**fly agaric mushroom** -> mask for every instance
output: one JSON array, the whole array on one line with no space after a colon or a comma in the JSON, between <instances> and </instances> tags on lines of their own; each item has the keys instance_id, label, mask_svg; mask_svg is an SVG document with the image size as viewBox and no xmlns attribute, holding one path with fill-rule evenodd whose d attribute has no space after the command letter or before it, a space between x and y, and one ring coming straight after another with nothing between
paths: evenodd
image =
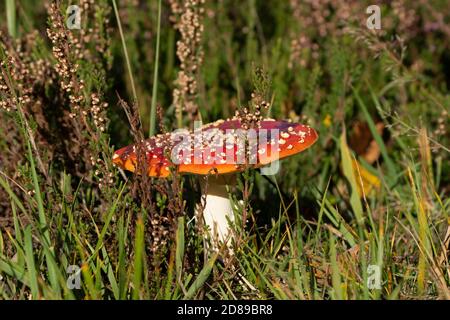
<instances>
[{"instance_id":1,"label":"fly agaric mushroom","mask_svg":"<svg viewBox=\"0 0 450 320\"><path fill-rule=\"evenodd\" d=\"M171 168L179 173L187 173L201 175L211 175L206 184L202 184L202 191L206 197L203 209L203 218L211 233L211 238L222 242L228 238L229 230L228 221L233 221L234 216L226 188L226 180L216 177L241 171L249 167L256 168L265 166L276 161L298 153L313 145L318 137L316 131L309 126L285 121L276 121L272 119L265 119L258 122L254 128L249 128L247 124L239 119L234 118L230 120L221 120L203 126L193 132L182 129L169 133L157 135L143 142L146 155L149 176L163 178L170 176ZM122 168L134 172L137 164L137 145L130 145L116 151L113 156L113 163Z\"/></svg>"}]
</instances>

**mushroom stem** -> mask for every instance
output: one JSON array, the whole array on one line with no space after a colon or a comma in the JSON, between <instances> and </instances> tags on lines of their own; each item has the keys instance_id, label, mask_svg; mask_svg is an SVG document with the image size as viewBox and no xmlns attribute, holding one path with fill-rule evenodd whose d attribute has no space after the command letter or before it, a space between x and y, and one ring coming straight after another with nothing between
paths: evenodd
<instances>
[{"instance_id":1,"label":"mushroom stem","mask_svg":"<svg viewBox=\"0 0 450 320\"><path fill-rule=\"evenodd\" d=\"M205 223L209 230L209 236L210 236L213 248L217 248L217 244L226 242L229 246L231 241L229 222L232 223L234 220L234 216L232 207L227 190L227 184L224 179L213 177L209 177L208 182L202 182L202 188L203 196L206 197L203 212L203 218Z\"/></svg>"}]
</instances>

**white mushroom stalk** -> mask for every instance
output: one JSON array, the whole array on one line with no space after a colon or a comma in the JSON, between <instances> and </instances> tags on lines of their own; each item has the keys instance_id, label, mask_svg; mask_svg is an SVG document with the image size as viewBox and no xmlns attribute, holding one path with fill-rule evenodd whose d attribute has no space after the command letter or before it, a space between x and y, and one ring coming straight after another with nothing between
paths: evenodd
<instances>
[{"instance_id":1,"label":"white mushroom stalk","mask_svg":"<svg viewBox=\"0 0 450 320\"><path fill-rule=\"evenodd\" d=\"M232 237L230 224L234 223L234 214L233 209L227 190L227 185L222 179L214 177L210 177L207 182L202 182L202 201L204 200L201 205L197 207L197 216L202 217L205 224L209 231L209 235L213 249L217 249L220 244L226 243L230 248ZM204 210L201 213L200 210Z\"/></svg>"}]
</instances>

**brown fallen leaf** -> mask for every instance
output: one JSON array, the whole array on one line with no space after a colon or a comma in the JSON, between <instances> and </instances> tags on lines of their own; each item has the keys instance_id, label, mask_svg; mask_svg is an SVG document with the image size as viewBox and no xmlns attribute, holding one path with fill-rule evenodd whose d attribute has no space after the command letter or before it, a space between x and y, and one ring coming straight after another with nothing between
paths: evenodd
<instances>
[{"instance_id":1,"label":"brown fallen leaf","mask_svg":"<svg viewBox=\"0 0 450 320\"><path fill-rule=\"evenodd\" d=\"M370 164L373 164L379 158L381 153L378 145L374 139L369 128L368 123L359 121L353 125L352 129L352 133L349 138L349 142L348 143L351 149L353 150L366 161ZM378 133L381 135L384 129L384 122L377 122L375 125Z\"/></svg>"}]
</instances>

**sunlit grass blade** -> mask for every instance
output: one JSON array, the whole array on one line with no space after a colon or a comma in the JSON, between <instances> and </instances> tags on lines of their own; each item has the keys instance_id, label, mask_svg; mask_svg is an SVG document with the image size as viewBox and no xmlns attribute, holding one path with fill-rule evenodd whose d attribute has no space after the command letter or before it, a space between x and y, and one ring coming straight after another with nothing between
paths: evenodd
<instances>
[{"instance_id":1,"label":"sunlit grass blade","mask_svg":"<svg viewBox=\"0 0 450 320\"><path fill-rule=\"evenodd\" d=\"M3 237L3 233L1 229L0 232L0 255L1 257L4 253L5 249L5 242Z\"/></svg>"},{"instance_id":2,"label":"sunlit grass blade","mask_svg":"<svg viewBox=\"0 0 450 320\"><path fill-rule=\"evenodd\" d=\"M330 248L329 252L331 264L331 271L333 294L333 298L335 299L342 300L343 298L343 290L341 280L341 272L340 272L337 260L337 256L335 238L334 236L330 231L329 236L329 242Z\"/></svg>"},{"instance_id":3,"label":"sunlit grass blade","mask_svg":"<svg viewBox=\"0 0 450 320\"><path fill-rule=\"evenodd\" d=\"M418 225L417 223L418 228L417 232L419 236L418 241L420 248L420 252L418 264L418 277L417 275L418 293L420 295L424 295L426 288L426 279L428 266L427 265L427 255L432 255L431 250L429 239L430 233L429 226L428 228L427 214L425 211L425 204L422 198L418 193L416 189L415 182L411 171L408 167L408 175L410 182L412 191L414 198L414 202L417 213Z\"/></svg>"},{"instance_id":4,"label":"sunlit grass blade","mask_svg":"<svg viewBox=\"0 0 450 320\"><path fill-rule=\"evenodd\" d=\"M99 296L97 295L97 291L95 287L94 280L89 266L87 263L83 263L81 267L81 271L83 275L84 283L85 286L87 290L87 294L86 298L96 300L94 299L99 299Z\"/></svg>"},{"instance_id":5,"label":"sunlit grass blade","mask_svg":"<svg viewBox=\"0 0 450 320\"><path fill-rule=\"evenodd\" d=\"M354 212L359 228L364 224L363 208L359 196L358 191L358 183L355 176L353 168L352 160L352 156L349 148L347 144L345 129L343 131L340 138L340 147L342 166L343 171L345 176L349 182L351 188L350 193L350 203Z\"/></svg>"}]
</instances>

